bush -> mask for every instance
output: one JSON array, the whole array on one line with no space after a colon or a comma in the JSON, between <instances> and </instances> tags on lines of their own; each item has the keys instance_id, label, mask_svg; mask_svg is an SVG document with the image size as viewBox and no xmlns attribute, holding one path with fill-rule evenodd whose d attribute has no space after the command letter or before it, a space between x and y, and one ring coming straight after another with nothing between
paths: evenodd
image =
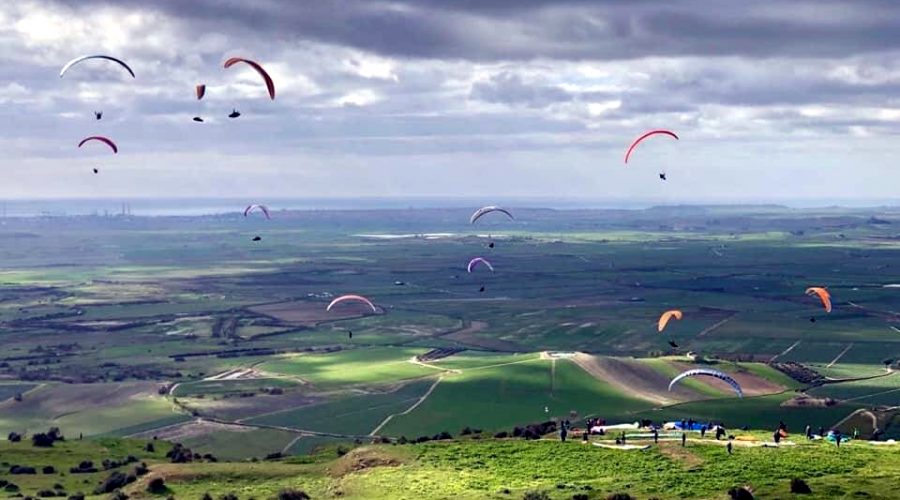
<instances>
[{"instance_id":1,"label":"bush","mask_svg":"<svg viewBox=\"0 0 900 500\"><path fill-rule=\"evenodd\" d=\"M20 490L19 486L11 482L9 482L3 486L4 491L12 493L16 493Z\"/></svg>"},{"instance_id":2,"label":"bush","mask_svg":"<svg viewBox=\"0 0 900 500\"><path fill-rule=\"evenodd\" d=\"M212 496L207 492L201 497L201 500L213 500Z\"/></svg>"},{"instance_id":3,"label":"bush","mask_svg":"<svg viewBox=\"0 0 900 500\"><path fill-rule=\"evenodd\" d=\"M155 452L155 447L153 443L152 442L148 442L145 447L145 451L151 453Z\"/></svg>"},{"instance_id":4,"label":"bush","mask_svg":"<svg viewBox=\"0 0 900 500\"><path fill-rule=\"evenodd\" d=\"M119 489L136 480L136 477L132 475L127 475L119 471L114 471L102 482L94 489L94 494L98 494L111 493Z\"/></svg>"},{"instance_id":5,"label":"bush","mask_svg":"<svg viewBox=\"0 0 900 500\"><path fill-rule=\"evenodd\" d=\"M120 490L116 490L110 498L110 500L126 500L130 497L126 494Z\"/></svg>"},{"instance_id":6,"label":"bush","mask_svg":"<svg viewBox=\"0 0 900 500\"><path fill-rule=\"evenodd\" d=\"M39 433L32 435L32 442L33 446L38 447L52 447L55 440L53 437L48 434L44 433Z\"/></svg>"},{"instance_id":7,"label":"bush","mask_svg":"<svg viewBox=\"0 0 900 500\"><path fill-rule=\"evenodd\" d=\"M26 466L12 465L9 470L10 474L16 475L25 474L29 475L36 474L36 470L34 467Z\"/></svg>"},{"instance_id":8,"label":"bush","mask_svg":"<svg viewBox=\"0 0 900 500\"><path fill-rule=\"evenodd\" d=\"M135 466L134 470L134 474L137 476L141 476L145 475L149 473L149 469L146 464L147 463L141 463Z\"/></svg>"},{"instance_id":9,"label":"bush","mask_svg":"<svg viewBox=\"0 0 900 500\"><path fill-rule=\"evenodd\" d=\"M630 495L626 493L617 493L607 496L607 500L634 500L634 498Z\"/></svg>"},{"instance_id":10,"label":"bush","mask_svg":"<svg viewBox=\"0 0 900 500\"><path fill-rule=\"evenodd\" d=\"M583 493L577 493L572 496L572 500L589 500L589 496L587 494Z\"/></svg>"},{"instance_id":11,"label":"bush","mask_svg":"<svg viewBox=\"0 0 900 500\"><path fill-rule=\"evenodd\" d=\"M397 441L398 444L404 445L408 443L409 442L406 436L401 436Z\"/></svg>"},{"instance_id":12,"label":"bush","mask_svg":"<svg viewBox=\"0 0 900 500\"><path fill-rule=\"evenodd\" d=\"M727 493L732 500L753 500L754 498L751 492L743 487L734 487L729 489Z\"/></svg>"},{"instance_id":13,"label":"bush","mask_svg":"<svg viewBox=\"0 0 900 500\"><path fill-rule=\"evenodd\" d=\"M309 500L310 496L303 491L288 488L280 491L277 496L277 500Z\"/></svg>"},{"instance_id":14,"label":"bush","mask_svg":"<svg viewBox=\"0 0 900 500\"><path fill-rule=\"evenodd\" d=\"M790 489L791 493L798 494L811 494L812 492L810 488L807 483L803 479L795 478L791 480L790 485Z\"/></svg>"},{"instance_id":15,"label":"bush","mask_svg":"<svg viewBox=\"0 0 900 500\"><path fill-rule=\"evenodd\" d=\"M94 467L93 462L88 460L86 460L79 463L77 467L70 468L70 473L93 473L98 472L98 469Z\"/></svg>"},{"instance_id":16,"label":"bush","mask_svg":"<svg viewBox=\"0 0 900 500\"><path fill-rule=\"evenodd\" d=\"M347 454L350 450L350 449L344 446L340 445L339 445L336 450L336 454L339 458Z\"/></svg>"},{"instance_id":17,"label":"bush","mask_svg":"<svg viewBox=\"0 0 900 500\"><path fill-rule=\"evenodd\" d=\"M57 496L56 492L52 490L44 489L45 490L40 490L37 492L37 496L42 498L53 497Z\"/></svg>"},{"instance_id":18,"label":"bush","mask_svg":"<svg viewBox=\"0 0 900 500\"><path fill-rule=\"evenodd\" d=\"M160 477L155 477L149 481L147 488L146 488L149 493L159 495L166 493L168 489L165 484L164 478Z\"/></svg>"},{"instance_id":19,"label":"bush","mask_svg":"<svg viewBox=\"0 0 900 500\"><path fill-rule=\"evenodd\" d=\"M493 438L502 439L509 437L509 433L506 431L503 431L496 433Z\"/></svg>"},{"instance_id":20,"label":"bush","mask_svg":"<svg viewBox=\"0 0 900 500\"><path fill-rule=\"evenodd\" d=\"M42 468L42 473L45 474L54 474L56 471L55 467L51 466L52 465L47 465Z\"/></svg>"},{"instance_id":21,"label":"bush","mask_svg":"<svg viewBox=\"0 0 900 500\"><path fill-rule=\"evenodd\" d=\"M78 492L68 497L68 500L84 500L85 496L83 492Z\"/></svg>"},{"instance_id":22,"label":"bush","mask_svg":"<svg viewBox=\"0 0 900 500\"><path fill-rule=\"evenodd\" d=\"M239 500L237 496L237 495L232 492L230 492L221 496L220 495L220 500Z\"/></svg>"},{"instance_id":23,"label":"bush","mask_svg":"<svg viewBox=\"0 0 900 500\"><path fill-rule=\"evenodd\" d=\"M10 432L8 435L8 440L11 442L20 442L22 439L22 435L18 433L14 432Z\"/></svg>"},{"instance_id":24,"label":"bush","mask_svg":"<svg viewBox=\"0 0 900 500\"><path fill-rule=\"evenodd\" d=\"M460 431L460 435L462 436L466 436L472 434L473 432L471 428L467 426Z\"/></svg>"},{"instance_id":25,"label":"bush","mask_svg":"<svg viewBox=\"0 0 900 500\"><path fill-rule=\"evenodd\" d=\"M547 493L543 491L528 491L523 495L523 500L552 500Z\"/></svg>"}]
</instances>

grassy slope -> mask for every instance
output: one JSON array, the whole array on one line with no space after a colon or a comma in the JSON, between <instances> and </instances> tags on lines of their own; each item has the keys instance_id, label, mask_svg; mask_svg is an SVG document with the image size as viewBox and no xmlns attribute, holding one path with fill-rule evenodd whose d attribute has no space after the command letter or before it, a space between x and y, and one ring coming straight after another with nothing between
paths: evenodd
<instances>
[{"instance_id":1,"label":"grassy slope","mask_svg":"<svg viewBox=\"0 0 900 500\"><path fill-rule=\"evenodd\" d=\"M263 364L259 368L267 372L303 378L320 388L333 388L341 385L386 383L413 378L434 375L434 370L408 363L409 358L426 351L422 349L386 348L344 350L336 353L317 355L305 355L280 358Z\"/></svg>"},{"instance_id":2,"label":"grassy slope","mask_svg":"<svg viewBox=\"0 0 900 500\"><path fill-rule=\"evenodd\" d=\"M166 446L158 442L156 454L142 451L143 442L106 440L58 443L53 449L35 449L28 443L0 443L0 452L9 463L34 466L51 465L65 471L80 460L91 459L96 463L106 457L120 458L131 453L150 463L151 476L162 475L175 498L198 498L208 491L214 498L233 491L241 498L270 498L283 487L303 489L315 498L338 496L349 498L518 498L527 490L544 490L554 499L570 499L574 493L586 493L591 498L603 498L614 492L627 492L639 498L721 498L729 487L750 484L759 498L787 498L790 478L801 477L811 485L814 499L852 497L893 498L900 469L900 447L875 447L859 441L838 448L819 442L775 449L736 447L734 455L727 455L721 443L689 441L687 449L670 442L646 451L625 452L603 449L575 442L504 440L483 439L400 446L365 446L336 459L333 453L284 462L166 464L161 456ZM30 495L59 481L68 492L91 491L94 485L109 473L78 475L66 475L0 476L21 486L23 494ZM144 496L145 479L126 488L133 497Z\"/></svg>"},{"instance_id":3,"label":"grassy slope","mask_svg":"<svg viewBox=\"0 0 900 500\"><path fill-rule=\"evenodd\" d=\"M489 431L511 429L514 425L542 421L552 416L567 417L572 410L580 415L601 414L633 421L632 412L650 407L648 403L632 399L599 382L568 360L556 360L555 381L551 384L551 361L535 359L525 362L500 366L464 370L462 374L447 376L422 405L409 414L394 419L383 431L389 435L406 435L410 437L426 434L430 435L444 430L455 433L466 426L477 427Z\"/></svg>"}]
</instances>

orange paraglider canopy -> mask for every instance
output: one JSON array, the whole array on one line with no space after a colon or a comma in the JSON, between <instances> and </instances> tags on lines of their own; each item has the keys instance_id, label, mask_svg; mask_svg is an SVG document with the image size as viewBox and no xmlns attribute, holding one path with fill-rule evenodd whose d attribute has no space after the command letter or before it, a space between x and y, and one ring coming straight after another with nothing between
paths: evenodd
<instances>
[{"instance_id":1,"label":"orange paraglider canopy","mask_svg":"<svg viewBox=\"0 0 900 500\"><path fill-rule=\"evenodd\" d=\"M830 293L825 288L821 287L808 287L805 292L808 295L817 295L820 299L824 307L826 312L829 313L832 311L832 306Z\"/></svg>"},{"instance_id":2,"label":"orange paraglider canopy","mask_svg":"<svg viewBox=\"0 0 900 500\"><path fill-rule=\"evenodd\" d=\"M660 317L658 323L658 331L662 332L665 328L670 319L674 317L677 320L682 320L683 313L679 310L670 310L663 313Z\"/></svg>"},{"instance_id":3,"label":"orange paraglider canopy","mask_svg":"<svg viewBox=\"0 0 900 500\"><path fill-rule=\"evenodd\" d=\"M254 61L248 59L233 57L225 61L224 66L226 69L239 62L243 62L251 66L264 79L270 99L275 100L275 90L274 83L271 77L261 65Z\"/></svg>"}]
</instances>

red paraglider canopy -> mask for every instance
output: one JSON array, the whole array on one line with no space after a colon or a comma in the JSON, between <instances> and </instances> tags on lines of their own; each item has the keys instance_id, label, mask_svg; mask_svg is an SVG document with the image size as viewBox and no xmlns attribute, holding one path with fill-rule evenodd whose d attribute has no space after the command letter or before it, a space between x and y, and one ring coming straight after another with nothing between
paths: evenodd
<instances>
[{"instance_id":1,"label":"red paraglider canopy","mask_svg":"<svg viewBox=\"0 0 900 500\"><path fill-rule=\"evenodd\" d=\"M206 85L204 84L199 84L197 85L196 86L196 95L198 100L200 100L204 97L206 90Z\"/></svg>"},{"instance_id":2,"label":"red paraglider canopy","mask_svg":"<svg viewBox=\"0 0 900 500\"><path fill-rule=\"evenodd\" d=\"M670 136L677 140L680 138L673 132L668 130L662 129L650 131L642 135L632 142L626 153L624 162L627 164L629 159L630 155L637 145L645 139L653 135L662 134Z\"/></svg>"},{"instance_id":3,"label":"red paraglider canopy","mask_svg":"<svg viewBox=\"0 0 900 500\"><path fill-rule=\"evenodd\" d=\"M275 89L273 80L261 65L254 61L242 58L233 57L224 62L224 67L226 69L239 62L245 63L249 65L260 74L265 81L270 99L275 100Z\"/></svg>"},{"instance_id":4,"label":"red paraglider canopy","mask_svg":"<svg viewBox=\"0 0 900 500\"><path fill-rule=\"evenodd\" d=\"M109 138L101 136L91 136L86 138L85 138L79 142L78 147L82 147L85 143L93 140L100 141L106 144L111 148L114 153L117 153L118 151L117 145L111 140Z\"/></svg>"}]
</instances>

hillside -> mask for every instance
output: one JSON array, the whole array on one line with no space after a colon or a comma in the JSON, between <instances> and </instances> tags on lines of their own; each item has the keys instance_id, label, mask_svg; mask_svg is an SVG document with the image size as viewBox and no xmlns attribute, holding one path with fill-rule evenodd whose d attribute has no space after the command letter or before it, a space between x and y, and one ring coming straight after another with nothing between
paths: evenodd
<instances>
[{"instance_id":1,"label":"hillside","mask_svg":"<svg viewBox=\"0 0 900 500\"><path fill-rule=\"evenodd\" d=\"M865 442L850 442L838 449L821 441L808 443L801 436L792 436L778 448L762 447L768 433L739 432L733 455L728 455L722 441L692 435L684 448L677 439L662 441L646 450L625 451L592 446L577 440L561 443L550 436L543 440L481 438L399 445L364 445L351 450L329 447L310 457L263 461L225 462L199 457L190 463L171 463L165 456L172 446L161 441L153 442L154 452L146 452L147 441L109 439L58 442L51 448L34 448L30 442L0 443L5 470L0 476L7 492L32 496L44 489L63 496L83 492L90 496L97 486L117 470L134 479L121 489L132 498L158 497L199 498L208 492L215 499L231 493L242 499L269 499L285 488L303 490L313 498L521 498L529 491L542 491L554 499L600 499L615 493L627 493L636 498L726 498L725 491L735 486L750 486L758 498L788 497L790 480L796 477L807 481L813 493L805 498L865 497L870 498L892 498L900 472L900 446L875 446ZM69 469L89 459L99 471L73 474ZM166 487L155 496L146 491L152 479L163 478ZM36 468L36 474L11 474L6 472L12 466ZM124 461L131 454L134 461L103 470L103 460ZM150 472L133 475L143 461ZM594 437L595 443L613 443L610 439ZM41 473L45 466L52 466L55 472Z\"/></svg>"}]
</instances>

